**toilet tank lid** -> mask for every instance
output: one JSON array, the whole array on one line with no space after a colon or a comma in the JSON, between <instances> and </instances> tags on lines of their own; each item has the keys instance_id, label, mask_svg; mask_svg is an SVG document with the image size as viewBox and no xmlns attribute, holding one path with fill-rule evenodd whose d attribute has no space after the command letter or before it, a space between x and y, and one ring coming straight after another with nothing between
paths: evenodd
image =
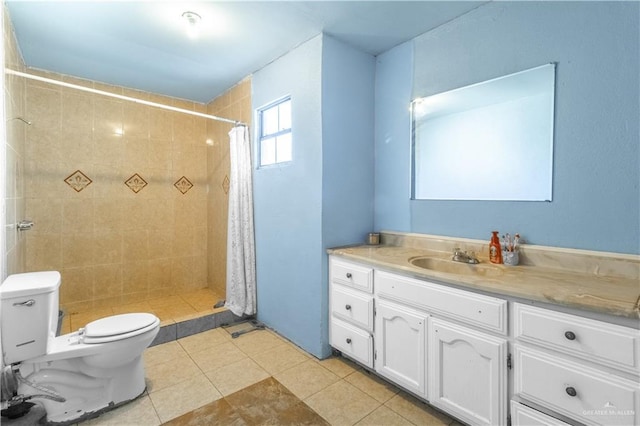
<instances>
[{"instance_id":1,"label":"toilet tank lid","mask_svg":"<svg viewBox=\"0 0 640 426\"><path fill-rule=\"evenodd\" d=\"M10 275L5 280L0 287L0 299L6 299L28 296L52 292L58 289L61 283L61 277L59 271L43 271L41 272L33 272Z\"/></svg>"}]
</instances>

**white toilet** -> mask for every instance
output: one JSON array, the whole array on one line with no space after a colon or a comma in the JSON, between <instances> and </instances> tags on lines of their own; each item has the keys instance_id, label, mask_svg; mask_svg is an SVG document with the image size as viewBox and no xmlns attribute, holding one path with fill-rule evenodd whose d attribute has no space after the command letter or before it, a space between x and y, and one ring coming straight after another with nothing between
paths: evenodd
<instances>
[{"instance_id":1,"label":"white toilet","mask_svg":"<svg viewBox=\"0 0 640 426\"><path fill-rule=\"evenodd\" d=\"M47 412L47 419L50 424L68 424L90 417L136 398L142 394L146 388L142 355L159 331L160 321L155 315L147 313L134 313L111 316L91 322L76 332L56 337L59 303L60 272L48 271L10 275L0 287L1 310L0 314L1 340L4 366L12 365L18 384L18 394L34 396L30 401L42 403Z\"/></svg>"}]
</instances>

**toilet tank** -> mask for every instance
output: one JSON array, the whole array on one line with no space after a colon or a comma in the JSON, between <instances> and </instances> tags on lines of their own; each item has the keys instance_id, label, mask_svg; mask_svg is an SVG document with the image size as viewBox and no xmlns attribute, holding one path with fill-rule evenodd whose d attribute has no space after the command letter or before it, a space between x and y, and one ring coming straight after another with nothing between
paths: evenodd
<instances>
[{"instance_id":1,"label":"toilet tank","mask_svg":"<svg viewBox=\"0 0 640 426\"><path fill-rule=\"evenodd\" d=\"M55 337L58 319L60 273L56 271L46 271L10 275L0 286L1 319L0 323L3 355L5 364L15 363L46 354L51 343Z\"/></svg>"}]
</instances>

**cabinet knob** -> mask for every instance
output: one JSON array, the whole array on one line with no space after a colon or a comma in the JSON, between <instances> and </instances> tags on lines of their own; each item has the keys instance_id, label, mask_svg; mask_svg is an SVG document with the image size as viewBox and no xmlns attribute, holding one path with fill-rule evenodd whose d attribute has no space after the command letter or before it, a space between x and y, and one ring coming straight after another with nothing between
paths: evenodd
<instances>
[{"instance_id":1,"label":"cabinet knob","mask_svg":"<svg viewBox=\"0 0 640 426\"><path fill-rule=\"evenodd\" d=\"M568 395L572 397L574 397L578 394L577 393L575 389L576 388L571 387L567 387L565 390Z\"/></svg>"},{"instance_id":2,"label":"cabinet knob","mask_svg":"<svg viewBox=\"0 0 640 426\"><path fill-rule=\"evenodd\" d=\"M568 331L564 334L566 338L566 339L571 340L575 340L576 336L572 331Z\"/></svg>"},{"instance_id":3,"label":"cabinet knob","mask_svg":"<svg viewBox=\"0 0 640 426\"><path fill-rule=\"evenodd\" d=\"M352 279L352 275L349 271L347 274L346 272L346 277L350 279L351 277Z\"/></svg>"},{"instance_id":4,"label":"cabinet knob","mask_svg":"<svg viewBox=\"0 0 640 426\"><path fill-rule=\"evenodd\" d=\"M346 310L351 310L351 305L347 304L345 307Z\"/></svg>"},{"instance_id":5,"label":"cabinet knob","mask_svg":"<svg viewBox=\"0 0 640 426\"><path fill-rule=\"evenodd\" d=\"M347 344L351 344L352 341L351 338L347 338L346 341Z\"/></svg>"}]
</instances>

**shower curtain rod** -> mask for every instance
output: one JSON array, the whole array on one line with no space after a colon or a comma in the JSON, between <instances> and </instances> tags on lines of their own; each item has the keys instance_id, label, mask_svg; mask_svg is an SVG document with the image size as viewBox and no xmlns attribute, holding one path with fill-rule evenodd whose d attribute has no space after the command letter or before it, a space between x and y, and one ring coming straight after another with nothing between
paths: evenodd
<instances>
[{"instance_id":1,"label":"shower curtain rod","mask_svg":"<svg viewBox=\"0 0 640 426\"><path fill-rule=\"evenodd\" d=\"M240 121L225 118L171 106L144 100L100 90L47 78L6 68L5 69L5 73L52 84L79 90L132 102L168 110L192 115L209 119L230 123L239 126L247 126L247 124Z\"/></svg>"}]
</instances>

